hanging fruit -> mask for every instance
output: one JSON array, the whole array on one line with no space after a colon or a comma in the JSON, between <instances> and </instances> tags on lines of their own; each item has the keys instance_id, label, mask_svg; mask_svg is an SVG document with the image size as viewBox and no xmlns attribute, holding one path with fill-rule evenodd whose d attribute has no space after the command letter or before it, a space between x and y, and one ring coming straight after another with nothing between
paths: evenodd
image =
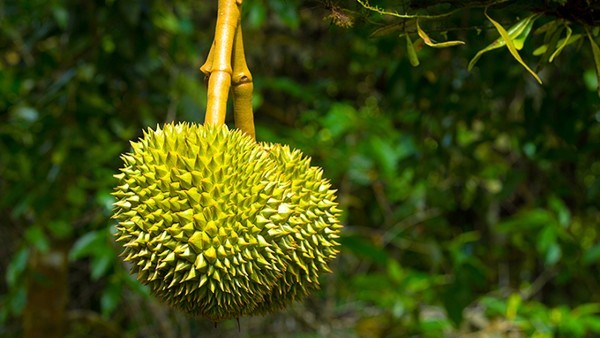
<instances>
[{"instance_id":1,"label":"hanging fruit","mask_svg":"<svg viewBox=\"0 0 600 338\"><path fill-rule=\"evenodd\" d=\"M122 156L124 166L116 177L119 183L113 194L116 198L114 218L118 220L116 235L123 248L122 255L142 283L147 284L154 295L177 309L215 321L275 311L307 295L319 286L318 275L329 270L328 263L338 254L340 225L335 192L318 167L310 166L310 158L284 145L256 143L251 105L252 93L252 78L245 62L239 15L241 1L220 0L216 36L203 71L209 78L208 100L205 124L171 123L146 131L140 140L132 143L132 151ZM230 129L225 125L226 103L230 85L233 85L234 110L236 129Z\"/></svg>"}]
</instances>

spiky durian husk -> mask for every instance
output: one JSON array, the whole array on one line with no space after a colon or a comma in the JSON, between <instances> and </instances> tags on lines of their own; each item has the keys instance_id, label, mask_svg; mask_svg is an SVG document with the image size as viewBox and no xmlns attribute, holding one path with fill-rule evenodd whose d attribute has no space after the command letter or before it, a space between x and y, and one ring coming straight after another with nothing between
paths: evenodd
<instances>
[{"instance_id":1,"label":"spiky durian husk","mask_svg":"<svg viewBox=\"0 0 600 338\"><path fill-rule=\"evenodd\" d=\"M132 262L132 270L141 282L148 284L154 294L168 303L191 314L218 320L271 311L305 295L318 286L318 273L328 271L327 262L334 258L338 244L336 239L340 230L334 192L317 167L310 167L310 158L303 158L301 153L279 145L260 145L236 130L220 127L181 123L164 125L163 129L148 130L140 141L132 143L132 152L122 156L125 166L116 177L121 182L113 194L117 199L114 217L118 220L116 241L123 242L125 260Z\"/></svg>"},{"instance_id":2,"label":"spiky durian husk","mask_svg":"<svg viewBox=\"0 0 600 338\"><path fill-rule=\"evenodd\" d=\"M319 286L318 276L323 272L330 272L326 262L338 253L336 248L339 244L335 240L341 227L338 223L337 217L339 212L335 198L335 192L327 181L323 179L321 168L310 165L310 158L306 157L298 150L291 150L288 146L276 144L263 144L264 148L277 163L278 171L284 175L285 179L291 183L292 194L289 200L289 209L294 211L283 221L292 228L286 239L289 246L294 248L284 256L287 268L274 286L272 291L266 296L266 300L259 305L255 312L268 312L274 309L283 308L293 301L302 298Z\"/></svg>"}]
</instances>

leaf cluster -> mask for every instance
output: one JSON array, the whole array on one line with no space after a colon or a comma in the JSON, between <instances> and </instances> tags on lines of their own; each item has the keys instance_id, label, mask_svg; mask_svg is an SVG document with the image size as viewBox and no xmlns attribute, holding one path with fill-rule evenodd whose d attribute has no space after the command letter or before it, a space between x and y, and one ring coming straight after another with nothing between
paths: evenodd
<instances>
[{"instance_id":1,"label":"leaf cluster","mask_svg":"<svg viewBox=\"0 0 600 338\"><path fill-rule=\"evenodd\" d=\"M514 58L520 64L541 84L542 80L527 64L519 54L531 32L537 19L541 18L546 22L535 30L535 34L545 34L544 39L536 41L539 45L532 54L541 58L538 64L539 69L552 62L562 51L565 47L578 41L582 36L587 37L596 65L596 69L600 69L600 57L598 43L600 28L599 23L592 13L600 13L599 5L588 1L584 3L577 1L553 1L543 4L504 1L472 2L466 3L462 2L426 3L420 2L415 6L411 1L388 4L393 8L398 6L404 10L388 10L371 4L366 0L356 0L363 8L384 17L393 18L392 23L386 23L375 31L374 35L388 34L394 31L400 30L400 37L405 36L408 59L413 66L419 66L417 51L421 49L423 42L428 46L438 48L462 45L464 41L450 41L434 43L419 25L419 19L425 21L438 22L445 35L448 30L457 30L447 22L447 17L464 15L475 8L481 8L486 19L496 29L500 36L486 47L478 51L468 65L470 71L483 54L498 48L506 47ZM505 29L502 24L492 18L487 11L493 9L500 9L504 12L514 11L517 17L509 29ZM420 39L414 44L412 42L410 36L416 32ZM572 26L577 31L574 35ZM596 76L600 79L600 71Z\"/></svg>"}]
</instances>

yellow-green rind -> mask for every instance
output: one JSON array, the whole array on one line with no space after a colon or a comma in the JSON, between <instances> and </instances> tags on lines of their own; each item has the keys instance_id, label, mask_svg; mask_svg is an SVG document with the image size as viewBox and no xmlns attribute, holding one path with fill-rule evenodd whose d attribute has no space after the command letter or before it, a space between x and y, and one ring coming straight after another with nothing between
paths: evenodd
<instances>
[{"instance_id":1,"label":"yellow-green rind","mask_svg":"<svg viewBox=\"0 0 600 338\"><path fill-rule=\"evenodd\" d=\"M318 287L318 273L328 271L327 262L335 257L339 228L334 192L322 177L321 169L310 167L310 159L302 157L301 152L277 145L260 145L238 131L222 127L181 123L164 125L163 129L148 130L138 142L132 142L132 152L122 156L125 164L117 178L120 182L113 194L117 199L114 218L118 220L116 240L123 243L123 258L132 264L132 270L141 282L147 284L156 296L175 307L194 315L205 317L214 321L276 310Z\"/></svg>"},{"instance_id":2,"label":"yellow-green rind","mask_svg":"<svg viewBox=\"0 0 600 338\"><path fill-rule=\"evenodd\" d=\"M265 301L260 304L255 311L262 313L284 308L292 302L301 299L319 287L319 275L324 272L331 272L327 263L336 257L339 244L336 240L342 227L338 219L340 211L337 207L335 192L327 180L323 178L321 168L310 165L310 158L305 156L298 150L291 150L288 146L277 144L263 144L264 148L277 163L278 170L291 184L291 195L287 207L289 211L284 223L292 228L286 237L281 239L288 250L284 257L287 268L274 286L272 292L268 294Z\"/></svg>"}]
</instances>

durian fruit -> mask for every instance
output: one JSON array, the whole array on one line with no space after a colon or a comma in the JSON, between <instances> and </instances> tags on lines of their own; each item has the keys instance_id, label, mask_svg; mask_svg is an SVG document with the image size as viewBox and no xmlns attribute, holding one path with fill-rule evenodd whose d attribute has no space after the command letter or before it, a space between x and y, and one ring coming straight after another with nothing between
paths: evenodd
<instances>
[{"instance_id":1,"label":"durian fruit","mask_svg":"<svg viewBox=\"0 0 600 338\"><path fill-rule=\"evenodd\" d=\"M215 321L277 310L317 288L319 272L330 271L327 264L336 256L341 225L338 220L339 212L333 191L319 168L310 166L310 159L286 146L257 143L239 131L220 126L179 123L148 130L138 142L132 142L132 152L122 156L125 165L115 177L120 181L113 194L117 199L114 216L117 220L117 241L123 243L123 258L132 264L131 270L158 298L183 311Z\"/></svg>"},{"instance_id":2,"label":"durian fruit","mask_svg":"<svg viewBox=\"0 0 600 338\"><path fill-rule=\"evenodd\" d=\"M290 227L289 232L282 240L286 248L293 248L284 256L287 268L280 279L276 283L264 302L259 305L257 312L269 312L275 309L281 309L293 301L304 297L319 286L318 276L322 271L331 272L327 265L327 261L334 258L337 253L335 239L339 237L339 228L337 217L339 212L335 198L335 192L322 176L322 168L310 166L310 158L304 157L300 150L292 150L287 146L276 144L264 144L265 149L269 152L271 158L276 161L279 170L291 184L291 194L285 204L280 204L277 215L271 217L270 222L282 222L283 226Z\"/></svg>"}]
</instances>

